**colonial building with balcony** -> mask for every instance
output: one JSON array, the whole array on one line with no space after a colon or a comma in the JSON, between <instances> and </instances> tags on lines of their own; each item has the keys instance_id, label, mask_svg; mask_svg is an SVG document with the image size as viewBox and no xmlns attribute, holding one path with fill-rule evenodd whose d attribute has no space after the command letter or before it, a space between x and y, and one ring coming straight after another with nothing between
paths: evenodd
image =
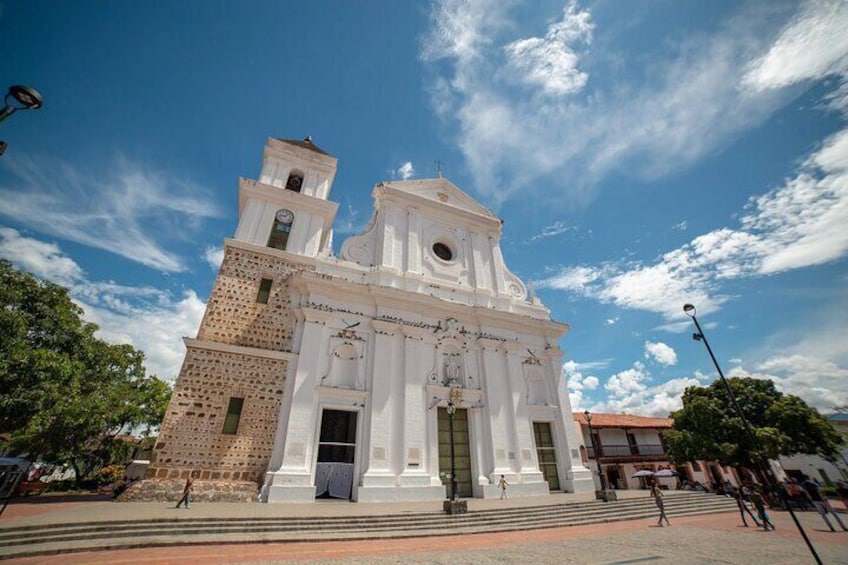
<instances>
[{"instance_id":1,"label":"colonial building with balcony","mask_svg":"<svg viewBox=\"0 0 848 565\"><path fill-rule=\"evenodd\" d=\"M584 462L594 473L597 489L602 488L596 470L598 460L609 489L629 489L648 488L652 479L650 475L634 477L638 471L648 470L654 472L664 469L676 470L676 476L656 478L662 486L673 489L684 479L693 484L697 482L708 486L728 480L734 485L740 484L736 471L715 462L699 461L688 462L683 465L670 464L662 438L662 432L672 428L674 421L670 418L647 417L627 414L591 413L591 430L585 414L578 412L573 414L575 423L579 428L583 443L581 454Z\"/></svg>"}]
</instances>

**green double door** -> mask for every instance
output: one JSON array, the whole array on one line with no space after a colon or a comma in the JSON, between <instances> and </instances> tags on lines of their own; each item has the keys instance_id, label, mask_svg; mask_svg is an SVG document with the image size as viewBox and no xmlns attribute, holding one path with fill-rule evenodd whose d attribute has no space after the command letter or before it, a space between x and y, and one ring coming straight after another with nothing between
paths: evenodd
<instances>
[{"instance_id":1,"label":"green double door","mask_svg":"<svg viewBox=\"0 0 848 565\"><path fill-rule=\"evenodd\" d=\"M459 497L468 498L473 497L472 483L471 462L468 427L468 418L466 409L457 409L453 417L454 455L457 479L457 493ZM439 407L438 412L439 471L443 484L447 486L447 493L450 494L450 482L449 475L451 471L451 442L449 417L445 408Z\"/></svg>"},{"instance_id":2,"label":"green double door","mask_svg":"<svg viewBox=\"0 0 848 565\"><path fill-rule=\"evenodd\" d=\"M550 423L546 422L535 422L533 423L538 462L541 472L548 483L550 491L556 491L561 490L559 480L555 451Z\"/></svg>"}]
</instances>

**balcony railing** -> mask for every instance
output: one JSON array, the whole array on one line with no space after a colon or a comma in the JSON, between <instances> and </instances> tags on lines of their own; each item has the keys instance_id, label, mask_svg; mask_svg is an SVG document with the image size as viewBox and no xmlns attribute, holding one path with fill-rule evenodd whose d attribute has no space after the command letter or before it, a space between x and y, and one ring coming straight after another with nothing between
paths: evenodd
<instances>
[{"instance_id":1,"label":"balcony railing","mask_svg":"<svg viewBox=\"0 0 848 565\"><path fill-rule=\"evenodd\" d=\"M664 456L665 452L662 445L601 445L598 450L601 457L626 457L649 456ZM590 458L595 458L595 449L591 446L587 446L587 456Z\"/></svg>"}]
</instances>

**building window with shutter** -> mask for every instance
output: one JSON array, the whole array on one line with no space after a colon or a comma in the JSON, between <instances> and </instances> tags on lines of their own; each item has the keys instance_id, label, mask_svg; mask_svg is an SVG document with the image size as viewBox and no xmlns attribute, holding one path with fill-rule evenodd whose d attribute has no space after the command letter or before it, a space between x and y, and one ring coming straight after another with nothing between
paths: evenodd
<instances>
[{"instance_id":1,"label":"building window with shutter","mask_svg":"<svg viewBox=\"0 0 848 565\"><path fill-rule=\"evenodd\" d=\"M262 304L267 304L270 297L270 293L272 285L272 279L261 279L259 290L257 295L256 302Z\"/></svg>"},{"instance_id":2,"label":"building window with shutter","mask_svg":"<svg viewBox=\"0 0 848 565\"><path fill-rule=\"evenodd\" d=\"M224 434L233 435L237 434L240 418L242 411L244 400L243 398L234 398L230 397L222 433Z\"/></svg>"}]
</instances>

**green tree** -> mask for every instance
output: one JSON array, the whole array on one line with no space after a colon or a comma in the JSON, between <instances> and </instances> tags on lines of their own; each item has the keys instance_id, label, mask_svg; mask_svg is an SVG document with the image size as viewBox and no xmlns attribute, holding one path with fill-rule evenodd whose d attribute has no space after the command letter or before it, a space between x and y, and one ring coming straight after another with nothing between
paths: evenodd
<instances>
[{"instance_id":1,"label":"green tree","mask_svg":"<svg viewBox=\"0 0 848 565\"><path fill-rule=\"evenodd\" d=\"M778 391L772 381L752 378L730 378L728 382L759 444L763 456L770 459L797 453L817 454L831 461L837 456L841 439L838 433L824 417L798 397ZM687 388L682 397L683 407L670 415L674 420L673 429L663 433L670 459L677 464L697 459L717 460L726 465L758 467L757 455L743 424L728 397L726 387L718 380L708 386Z\"/></svg>"},{"instance_id":2,"label":"green tree","mask_svg":"<svg viewBox=\"0 0 848 565\"><path fill-rule=\"evenodd\" d=\"M15 269L8 261L0 260L0 364L0 431L11 435L13 450L50 462L71 464L81 481L105 464L127 458L127 442L120 440L120 435L142 430L147 434L162 420L170 395L169 386L156 377L147 375L143 363L143 353L128 345L112 345L94 337L98 326L82 321L83 310L71 301L67 289L53 283L38 280L30 274Z\"/></svg>"}]
</instances>

